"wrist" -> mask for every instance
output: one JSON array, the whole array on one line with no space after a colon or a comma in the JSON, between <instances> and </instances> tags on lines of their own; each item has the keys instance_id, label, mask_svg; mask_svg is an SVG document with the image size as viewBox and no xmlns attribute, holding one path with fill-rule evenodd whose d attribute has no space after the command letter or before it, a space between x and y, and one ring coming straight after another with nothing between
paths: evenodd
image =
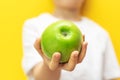
<instances>
[{"instance_id":1,"label":"wrist","mask_svg":"<svg viewBox=\"0 0 120 80\"><path fill-rule=\"evenodd\" d=\"M52 71L49 67L49 65L44 62L42 62L41 65L42 69L44 69L52 73L56 72L60 72L62 70L60 68L55 70L56 71Z\"/></svg>"},{"instance_id":2,"label":"wrist","mask_svg":"<svg viewBox=\"0 0 120 80\"><path fill-rule=\"evenodd\" d=\"M47 77L43 74L46 74L50 76L52 76L56 75L60 77L61 69L57 69L54 71L50 70L48 65L46 63L42 62L39 63L34 67L33 72L33 76L35 79L36 80L40 80L41 76L43 77Z\"/></svg>"}]
</instances>

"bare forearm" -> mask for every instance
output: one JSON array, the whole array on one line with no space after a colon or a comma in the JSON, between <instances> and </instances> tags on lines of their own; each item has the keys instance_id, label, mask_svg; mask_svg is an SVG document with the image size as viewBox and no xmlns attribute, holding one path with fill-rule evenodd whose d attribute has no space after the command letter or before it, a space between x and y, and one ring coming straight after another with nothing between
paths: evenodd
<instances>
[{"instance_id":1,"label":"bare forearm","mask_svg":"<svg viewBox=\"0 0 120 80\"><path fill-rule=\"evenodd\" d=\"M36 80L59 80L61 71L60 70L52 71L48 68L48 66L41 62L42 63L40 63L35 67L33 71L33 75L35 79Z\"/></svg>"}]
</instances>

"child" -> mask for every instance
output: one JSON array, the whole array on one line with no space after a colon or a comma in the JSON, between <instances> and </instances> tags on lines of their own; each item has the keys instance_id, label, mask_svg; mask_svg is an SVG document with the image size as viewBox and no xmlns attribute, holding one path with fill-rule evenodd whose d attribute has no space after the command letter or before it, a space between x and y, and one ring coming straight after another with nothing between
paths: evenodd
<instances>
[{"instance_id":1,"label":"child","mask_svg":"<svg viewBox=\"0 0 120 80\"><path fill-rule=\"evenodd\" d=\"M119 66L116 59L115 54L111 41L107 32L97 24L89 19L84 17L82 17L81 13L84 0L52 0L54 1L55 9L53 14L45 13L39 16L26 21L23 28L23 47L24 51L23 64L23 68L25 72L29 77L29 80L76 80L115 80L120 77L120 71ZM40 43L40 39L39 39L42 33L48 25L49 25L54 22L62 19L69 20L76 24L80 29L85 36L85 39L87 39L83 42L82 47L81 53L82 54L78 55L79 52L77 51L73 51L71 55L70 60L65 64L59 64L59 61L61 56L59 52L55 52L51 60L47 59L43 54L41 50ZM88 42L88 47L87 45ZM86 53L86 57L85 55Z\"/></svg>"}]
</instances>

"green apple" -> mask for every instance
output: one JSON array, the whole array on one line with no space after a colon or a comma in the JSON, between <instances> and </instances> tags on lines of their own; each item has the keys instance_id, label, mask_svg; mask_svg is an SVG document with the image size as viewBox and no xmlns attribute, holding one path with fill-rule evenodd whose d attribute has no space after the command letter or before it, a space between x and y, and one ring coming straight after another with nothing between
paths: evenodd
<instances>
[{"instance_id":1,"label":"green apple","mask_svg":"<svg viewBox=\"0 0 120 80\"><path fill-rule=\"evenodd\" d=\"M60 63L64 63L68 62L69 59L72 52L76 50L79 51L80 51L82 42L83 40L82 34L78 27L73 23L69 21L65 20L59 20L61 21L57 21L48 26L42 34L41 39L41 46L42 50L46 57L48 57L50 60L52 57L53 53L58 52L62 53L61 54L61 58Z\"/></svg>"}]
</instances>

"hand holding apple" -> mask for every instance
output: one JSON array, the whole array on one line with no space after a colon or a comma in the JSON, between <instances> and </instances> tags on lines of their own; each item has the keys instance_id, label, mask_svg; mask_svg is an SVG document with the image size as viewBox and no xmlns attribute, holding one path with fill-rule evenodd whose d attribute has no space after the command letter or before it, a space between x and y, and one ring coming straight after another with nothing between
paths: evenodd
<instances>
[{"instance_id":1,"label":"hand holding apple","mask_svg":"<svg viewBox=\"0 0 120 80\"><path fill-rule=\"evenodd\" d=\"M49 69L53 71L57 69L62 69L66 70L71 71L75 68L76 64L80 63L83 59L85 55L87 47L87 43L83 41L85 37L81 35L83 34L81 32L75 24L69 21L63 20L59 20L61 21L57 21L48 26L43 33L41 37L41 40L36 40L35 45L36 50L37 50L42 57L43 59L43 63L45 63L48 67ZM60 64L60 63L64 63L65 64Z\"/></svg>"},{"instance_id":2,"label":"hand holding apple","mask_svg":"<svg viewBox=\"0 0 120 80\"><path fill-rule=\"evenodd\" d=\"M69 60L68 63L62 64L58 63L60 62L61 54L59 52L55 52L53 55L51 60L46 57L43 53L41 49L41 46L39 44L41 43L40 39L37 39L34 45L35 49L36 49L43 59L43 64L45 64L48 68L49 69L52 71L64 69L65 70L70 71L74 70L75 66L79 63L81 63L86 53L87 47L87 42L83 41L82 43L82 47L79 55L79 51L74 51L72 52ZM83 35L83 39L84 41L84 37Z\"/></svg>"}]
</instances>

